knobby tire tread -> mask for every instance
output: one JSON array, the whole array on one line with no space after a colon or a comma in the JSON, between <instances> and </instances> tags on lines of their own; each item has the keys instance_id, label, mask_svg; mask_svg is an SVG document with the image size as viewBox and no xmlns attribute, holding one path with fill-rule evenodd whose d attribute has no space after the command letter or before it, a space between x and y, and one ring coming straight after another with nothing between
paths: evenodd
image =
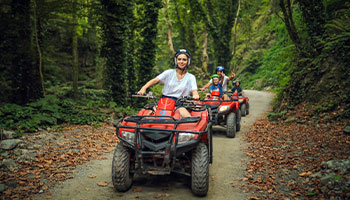
<instances>
[{"instance_id":1,"label":"knobby tire tread","mask_svg":"<svg viewBox=\"0 0 350 200\"><path fill-rule=\"evenodd\" d=\"M125 148L121 142L116 146L116 147L114 152L112 164L112 181L115 189L120 192L124 192L128 190L131 187L132 183L132 177L131 177L129 172L130 168L130 155L126 148Z\"/></svg>"},{"instance_id":2,"label":"knobby tire tread","mask_svg":"<svg viewBox=\"0 0 350 200\"><path fill-rule=\"evenodd\" d=\"M192 184L192 192L197 196L204 196L207 194L209 186L209 157L207 145L200 143L194 151L192 155L192 172L191 176L192 180L191 186Z\"/></svg>"},{"instance_id":3,"label":"knobby tire tread","mask_svg":"<svg viewBox=\"0 0 350 200\"><path fill-rule=\"evenodd\" d=\"M236 118L235 113L231 112L227 117L227 119L226 123L227 127L226 126L227 130L226 131L227 137L232 138L234 138L236 133Z\"/></svg>"}]
</instances>

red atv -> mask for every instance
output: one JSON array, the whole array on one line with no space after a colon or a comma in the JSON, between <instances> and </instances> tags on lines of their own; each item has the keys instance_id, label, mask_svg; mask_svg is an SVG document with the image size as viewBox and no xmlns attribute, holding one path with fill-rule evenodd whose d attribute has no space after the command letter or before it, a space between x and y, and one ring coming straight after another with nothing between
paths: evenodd
<instances>
[{"instance_id":1,"label":"red atv","mask_svg":"<svg viewBox=\"0 0 350 200\"><path fill-rule=\"evenodd\" d=\"M200 103L207 106L210 110L210 118L214 126L215 125L220 125L224 127L226 124L226 133L227 137L232 138L234 138L237 131L240 131L241 112L239 108L239 100L233 100L235 99L227 100L223 100L223 98L219 97L219 91L212 91L210 96L208 99L204 100Z\"/></svg>"},{"instance_id":2,"label":"red atv","mask_svg":"<svg viewBox=\"0 0 350 200\"><path fill-rule=\"evenodd\" d=\"M241 115L244 116L248 115L249 113L249 98L247 97L241 96L243 95L239 95L237 94L239 93L235 92L233 93L232 94L231 99L236 100L238 100L240 105ZM227 92L230 93L232 92Z\"/></svg>"},{"instance_id":3,"label":"red atv","mask_svg":"<svg viewBox=\"0 0 350 200\"><path fill-rule=\"evenodd\" d=\"M173 173L183 174L191 177L191 188L193 193L198 196L204 196L207 194L209 185L209 163L212 163L212 141L211 124L209 121L208 109L204 106L193 104L190 98L181 98L176 101L174 99L164 97L159 99L157 106L151 105L145 106L137 115L126 117L120 120L115 124L117 136L120 140L115 149L112 166L112 180L115 190L122 192L126 191L131 187L133 180L133 175L137 172L154 175L167 175ZM179 106L183 106L190 112L191 117L181 119L175 105ZM141 96L141 97L156 98L153 96ZM141 95L132 95L138 97Z\"/></svg>"}]
</instances>

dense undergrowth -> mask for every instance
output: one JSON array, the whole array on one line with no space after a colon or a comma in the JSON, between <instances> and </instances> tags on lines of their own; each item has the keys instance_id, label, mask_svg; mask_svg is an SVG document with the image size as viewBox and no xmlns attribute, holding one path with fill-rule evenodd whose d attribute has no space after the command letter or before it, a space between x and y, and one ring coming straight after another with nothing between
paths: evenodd
<instances>
[{"instance_id":1,"label":"dense undergrowth","mask_svg":"<svg viewBox=\"0 0 350 200\"><path fill-rule=\"evenodd\" d=\"M75 101L71 98L72 88L70 87L53 87L48 89L49 94L37 101L29 103L23 106L15 104L6 104L0 107L0 128L7 130L14 130L19 133L28 132L32 132L49 127L53 128L57 128L62 125L67 124L85 124L97 126L103 122L111 120L113 117L117 118L134 113L135 109L130 107L120 106L113 102L106 100L105 95L106 91L102 90L84 88L80 88L81 92L80 100Z\"/></svg>"},{"instance_id":2,"label":"dense undergrowth","mask_svg":"<svg viewBox=\"0 0 350 200\"><path fill-rule=\"evenodd\" d=\"M300 104L306 104L311 114L317 118L321 118L326 115L326 120L342 120L350 117L350 79L348 78L350 74L349 60L350 54L350 26L347 22L349 18L349 3L340 3L343 1L324 1L325 10L324 21L313 21L306 18L303 12L306 8L296 3L293 7L293 18L301 41L304 46L304 52L298 50L292 40L281 17L276 15L274 9L273 5L264 4L257 8L249 8L247 12L252 9L256 14L250 19L242 19L246 24L250 24L250 28L254 30L248 38L246 32L239 32L238 38L239 43L236 57L233 62L240 80L244 89L270 90L277 93L274 105L274 112L270 115L282 116L289 110ZM319 32L323 30L325 32L320 36ZM328 115L328 113L338 113L335 115Z\"/></svg>"},{"instance_id":3,"label":"dense undergrowth","mask_svg":"<svg viewBox=\"0 0 350 200\"><path fill-rule=\"evenodd\" d=\"M284 25L278 17L273 15L267 7L260 8L259 14L255 16L255 19L252 23L252 27L256 27L250 40L246 40L242 41L243 44L238 46L237 54L234 65L237 65L238 79L242 81L242 86L246 89L269 90L277 92L281 90L289 82L291 69L295 66L296 52L295 48L290 40Z\"/></svg>"}]
</instances>

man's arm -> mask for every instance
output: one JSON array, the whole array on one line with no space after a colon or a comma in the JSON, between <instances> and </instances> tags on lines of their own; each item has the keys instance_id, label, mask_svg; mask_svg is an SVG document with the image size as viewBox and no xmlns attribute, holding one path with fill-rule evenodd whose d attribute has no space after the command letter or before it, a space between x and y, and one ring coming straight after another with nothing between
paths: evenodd
<instances>
[{"instance_id":1,"label":"man's arm","mask_svg":"<svg viewBox=\"0 0 350 200\"><path fill-rule=\"evenodd\" d=\"M233 79L234 79L235 75L235 74L231 69L231 75L228 79L229 81Z\"/></svg>"},{"instance_id":2,"label":"man's arm","mask_svg":"<svg viewBox=\"0 0 350 200\"><path fill-rule=\"evenodd\" d=\"M223 72L222 75L220 79L220 84L222 87L223 83L223 82L225 78L225 74Z\"/></svg>"}]
</instances>

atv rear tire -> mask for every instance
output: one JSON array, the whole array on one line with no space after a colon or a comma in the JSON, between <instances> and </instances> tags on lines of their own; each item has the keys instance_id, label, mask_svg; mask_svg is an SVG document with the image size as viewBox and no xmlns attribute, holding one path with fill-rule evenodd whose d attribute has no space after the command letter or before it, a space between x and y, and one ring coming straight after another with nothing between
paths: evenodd
<instances>
[{"instance_id":1,"label":"atv rear tire","mask_svg":"<svg viewBox=\"0 0 350 200\"><path fill-rule=\"evenodd\" d=\"M241 114L243 117L246 116L246 112L247 112L246 108L246 104L242 104L241 109Z\"/></svg>"},{"instance_id":2,"label":"atv rear tire","mask_svg":"<svg viewBox=\"0 0 350 200\"><path fill-rule=\"evenodd\" d=\"M207 194L209 186L209 158L208 149L206 145L202 143L200 143L193 152L192 157L192 165L191 184L192 192L197 196L204 196Z\"/></svg>"},{"instance_id":3,"label":"atv rear tire","mask_svg":"<svg viewBox=\"0 0 350 200\"><path fill-rule=\"evenodd\" d=\"M131 187L132 183L132 179L133 175L130 171L130 154L127 149L123 146L122 142L119 142L116 147L114 152L112 164L112 181L115 189L120 192L124 192L128 190Z\"/></svg>"},{"instance_id":4,"label":"atv rear tire","mask_svg":"<svg viewBox=\"0 0 350 200\"><path fill-rule=\"evenodd\" d=\"M226 130L227 137L232 138L234 138L236 133L236 118L235 113L231 112L227 117L226 122L227 127Z\"/></svg>"},{"instance_id":5,"label":"atv rear tire","mask_svg":"<svg viewBox=\"0 0 350 200\"><path fill-rule=\"evenodd\" d=\"M246 108L246 115L249 115L249 103L247 103Z\"/></svg>"},{"instance_id":6,"label":"atv rear tire","mask_svg":"<svg viewBox=\"0 0 350 200\"><path fill-rule=\"evenodd\" d=\"M240 131L241 127L241 115L242 113L240 109L238 109L236 113L236 132Z\"/></svg>"}]
</instances>

